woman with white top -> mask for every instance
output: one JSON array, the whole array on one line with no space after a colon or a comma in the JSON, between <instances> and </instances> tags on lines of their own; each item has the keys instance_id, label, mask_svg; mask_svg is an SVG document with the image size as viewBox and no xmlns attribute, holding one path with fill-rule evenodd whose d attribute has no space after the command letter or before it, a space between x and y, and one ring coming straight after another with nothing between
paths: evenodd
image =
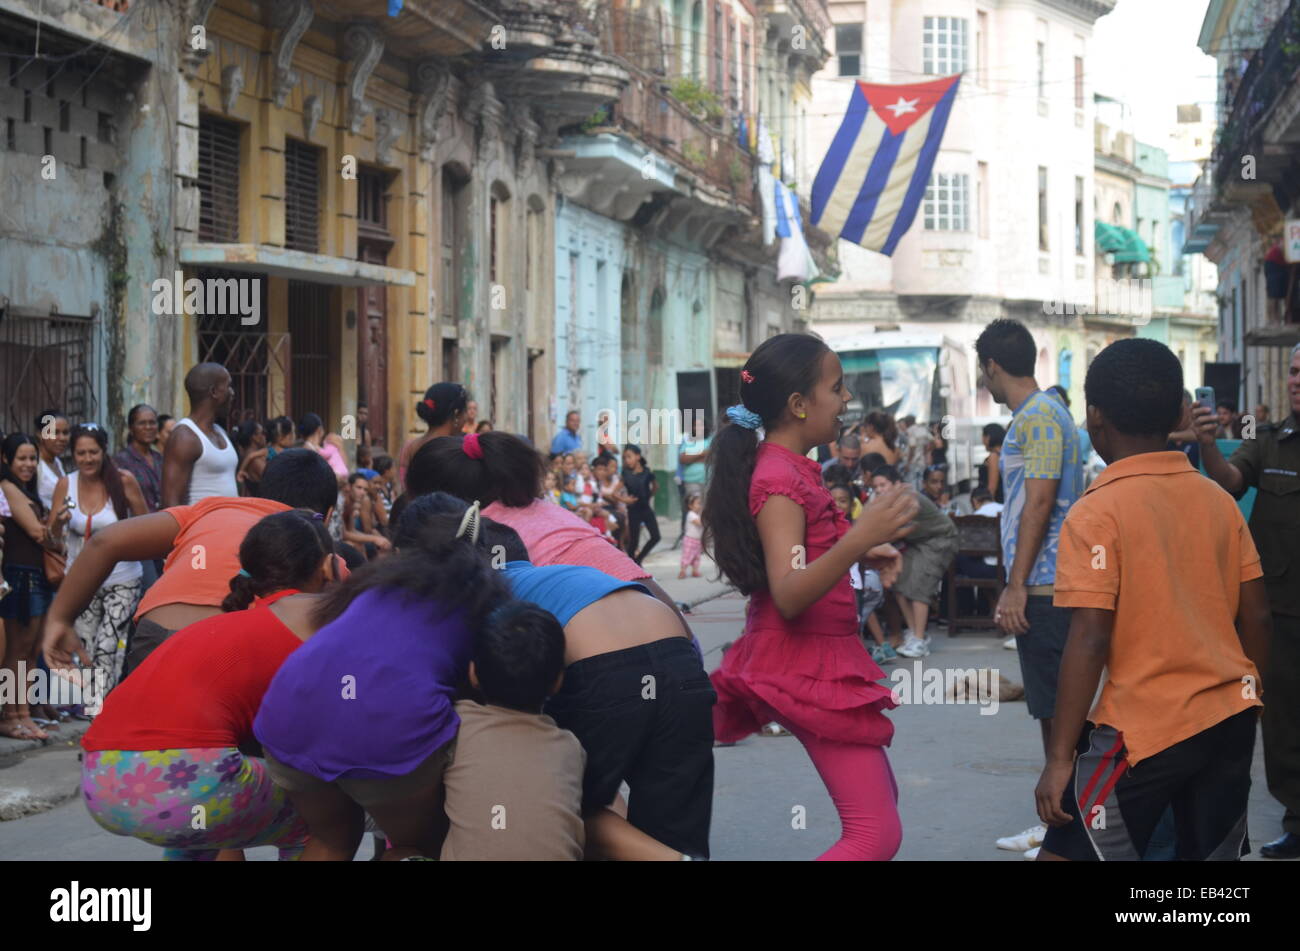
<instances>
[{"instance_id":1,"label":"woman with white top","mask_svg":"<svg viewBox=\"0 0 1300 951\"><path fill-rule=\"evenodd\" d=\"M58 482L66 473L61 459L67 451L69 443L69 419L56 409L47 409L38 414L36 421L35 437L38 449L37 484L37 493L47 511L52 510L55 488Z\"/></svg>"},{"instance_id":2,"label":"woman with white top","mask_svg":"<svg viewBox=\"0 0 1300 951\"><path fill-rule=\"evenodd\" d=\"M124 518L148 514L148 510L138 482L132 474L117 467L107 453L108 443L105 431L95 423L86 423L74 427L71 438L75 468L58 482L55 494L61 509L69 497L73 502L67 526L67 561L69 568L91 535ZM97 591L89 606L77 618L75 627L94 668L107 672L106 689L111 689L119 680L125 655L126 639L131 619L141 595L142 569L138 561L120 561ZM51 525L58 516L57 511L50 514Z\"/></svg>"}]
</instances>

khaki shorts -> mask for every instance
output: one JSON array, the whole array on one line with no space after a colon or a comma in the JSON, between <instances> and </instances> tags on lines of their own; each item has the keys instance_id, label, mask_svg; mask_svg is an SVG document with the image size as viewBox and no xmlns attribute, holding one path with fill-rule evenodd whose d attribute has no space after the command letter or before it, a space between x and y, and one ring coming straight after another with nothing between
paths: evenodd
<instances>
[{"instance_id":1,"label":"khaki shorts","mask_svg":"<svg viewBox=\"0 0 1300 951\"><path fill-rule=\"evenodd\" d=\"M455 743L453 739L438 749L410 773L385 779L357 778L344 777L328 782L275 760L270 754L265 755L266 768L274 783L290 794L316 792L335 787L364 808L387 801L409 798L425 791L441 787L445 770Z\"/></svg>"}]
</instances>

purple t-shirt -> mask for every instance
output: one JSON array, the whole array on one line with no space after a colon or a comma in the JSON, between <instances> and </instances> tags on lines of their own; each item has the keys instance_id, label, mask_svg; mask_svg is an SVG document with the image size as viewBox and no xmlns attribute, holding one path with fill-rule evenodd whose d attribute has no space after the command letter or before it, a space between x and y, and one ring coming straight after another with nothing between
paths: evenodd
<instances>
[{"instance_id":1,"label":"purple t-shirt","mask_svg":"<svg viewBox=\"0 0 1300 951\"><path fill-rule=\"evenodd\" d=\"M268 754L280 762L327 782L343 778L384 779L408 774L456 734L460 723L453 704L457 685L467 674L473 636L462 615L444 616L433 603L405 592L371 590L357 597L341 616L325 626L286 659L269 686L254 723L254 733Z\"/></svg>"}]
</instances>

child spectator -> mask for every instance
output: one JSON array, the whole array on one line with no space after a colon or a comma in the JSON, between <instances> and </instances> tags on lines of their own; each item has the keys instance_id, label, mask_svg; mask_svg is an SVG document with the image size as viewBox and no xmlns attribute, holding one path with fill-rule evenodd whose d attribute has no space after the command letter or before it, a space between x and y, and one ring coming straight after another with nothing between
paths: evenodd
<instances>
[{"instance_id":1,"label":"child spectator","mask_svg":"<svg viewBox=\"0 0 1300 951\"><path fill-rule=\"evenodd\" d=\"M559 691L564 674L565 632L553 615L534 605L515 601L498 608L475 638L468 679L485 701L461 700L454 704L460 725L454 749L444 775L449 830L441 851L441 860L530 861L582 861L585 839L582 799L585 753L578 739L541 712L545 701Z\"/></svg>"},{"instance_id":2,"label":"child spectator","mask_svg":"<svg viewBox=\"0 0 1300 951\"><path fill-rule=\"evenodd\" d=\"M897 654L911 658L928 656L930 639L926 634L931 599L935 596L957 550L957 532L955 524L923 493L917 497L920 507L903 553L903 568L894 590L906 625L903 644ZM877 492L883 492L902 481L898 470L891 466L883 466L875 471L872 484Z\"/></svg>"},{"instance_id":3,"label":"child spectator","mask_svg":"<svg viewBox=\"0 0 1300 951\"><path fill-rule=\"evenodd\" d=\"M1102 351L1089 366L1085 382L1088 428L1094 449L1108 465L1065 517L1059 541L1054 602L1074 611L1061 664L1046 766L1035 792L1038 814L1049 827L1038 860L1128 860L1142 857L1163 814L1173 804L1177 859L1234 861L1249 851L1246 824L1252 754L1261 699L1260 667L1270 632L1269 606L1258 553L1234 499L1192 468L1183 453L1165 448L1182 412L1183 370L1171 350L1154 340L1136 338L1119 341ZM1098 701L1089 714L1104 668L1106 675Z\"/></svg>"},{"instance_id":4,"label":"child spectator","mask_svg":"<svg viewBox=\"0 0 1300 951\"><path fill-rule=\"evenodd\" d=\"M699 494L693 493L686 498L686 522L681 555L681 565L678 578L685 578L688 565L692 570L692 577L700 577L699 567L702 551L702 524L701 517L702 501Z\"/></svg>"}]
</instances>

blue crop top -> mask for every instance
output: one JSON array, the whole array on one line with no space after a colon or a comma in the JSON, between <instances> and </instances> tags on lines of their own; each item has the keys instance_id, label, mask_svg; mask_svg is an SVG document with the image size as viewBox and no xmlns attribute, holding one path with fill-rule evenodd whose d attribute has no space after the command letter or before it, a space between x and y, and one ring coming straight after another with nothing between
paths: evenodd
<instances>
[{"instance_id":1,"label":"blue crop top","mask_svg":"<svg viewBox=\"0 0 1300 951\"><path fill-rule=\"evenodd\" d=\"M553 614L562 626L567 625L576 614L589 605L618 590L635 589L650 595L649 591L642 583L620 580L590 567L570 565L556 565L538 566L526 561L510 561L503 568L515 598L535 604Z\"/></svg>"}]
</instances>

